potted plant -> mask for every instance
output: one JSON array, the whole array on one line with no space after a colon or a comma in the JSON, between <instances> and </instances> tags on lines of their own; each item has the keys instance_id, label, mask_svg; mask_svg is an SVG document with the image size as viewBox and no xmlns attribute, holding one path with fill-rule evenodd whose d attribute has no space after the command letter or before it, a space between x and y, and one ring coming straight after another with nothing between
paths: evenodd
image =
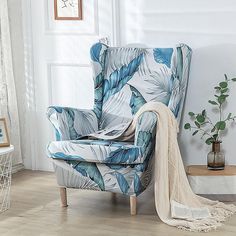
<instances>
[{"instance_id":1,"label":"potted plant","mask_svg":"<svg viewBox=\"0 0 236 236\"><path fill-rule=\"evenodd\" d=\"M187 130L193 131L192 135L201 134L201 139L205 140L206 145L212 145L212 151L208 153L207 159L208 169L215 170L220 170L224 169L225 164L225 160L224 153L220 149L220 145L222 141L221 136L222 132L226 129L228 123L235 120L236 116L230 113L225 116L223 112L227 99L229 95L229 87L231 82L236 82L236 78L229 79L226 74L224 75L225 79L218 84L214 89L215 90L214 99L208 101L216 110L218 114L218 118L215 123L208 115L206 110L204 109L201 113L197 113L191 112L188 113L191 119L192 123L193 124L187 123L183 126Z\"/></svg>"}]
</instances>

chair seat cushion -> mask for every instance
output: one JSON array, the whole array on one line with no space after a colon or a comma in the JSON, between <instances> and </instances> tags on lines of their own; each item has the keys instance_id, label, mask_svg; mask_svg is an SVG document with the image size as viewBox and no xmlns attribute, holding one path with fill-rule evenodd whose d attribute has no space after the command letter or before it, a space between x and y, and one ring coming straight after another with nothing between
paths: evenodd
<instances>
[{"instance_id":1,"label":"chair seat cushion","mask_svg":"<svg viewBox=\"0 0 236 236\"><path fill-rule=\"evenodd\" d=\"M122 142L99 140L86 140L79 140L57 141L51 142L48 147L49 157L56 159L69 160L73 160L87 162L103 163L112 164L136 164L143 163L145 157L142 153L142 148L134 145L132 142Z\"/></svg>"}]
</instances>

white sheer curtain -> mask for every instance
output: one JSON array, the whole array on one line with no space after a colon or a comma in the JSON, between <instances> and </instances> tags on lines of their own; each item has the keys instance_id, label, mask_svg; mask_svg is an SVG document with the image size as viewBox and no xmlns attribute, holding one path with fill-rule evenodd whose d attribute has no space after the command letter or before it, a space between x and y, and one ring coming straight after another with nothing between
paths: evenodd
<instances>
[{"instance_id":1,"label":"white sheer curtain","mask_svg":"<svg viewBox=\"0 0 236 236\"><path fill-rule=\"evenodd\" d=\"M15 87L13 71L12 60L11 44L9 24L8 11L7 0L0 0L0 117L4 117L7 119L8 127L10 138L11 143L15 146L14 159L14 164L22 163L20 140L19 121L17 104Z\"/></svg>"}]
</instances>

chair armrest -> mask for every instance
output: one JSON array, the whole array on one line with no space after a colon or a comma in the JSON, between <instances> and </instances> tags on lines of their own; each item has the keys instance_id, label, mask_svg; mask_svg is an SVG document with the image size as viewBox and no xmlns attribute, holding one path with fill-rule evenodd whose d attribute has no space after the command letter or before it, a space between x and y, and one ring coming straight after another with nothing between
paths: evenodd
<instances>
[{"instance_id":1,"label":"chair armrest","mask_svg":"<svg viewBox=\"0 0 236 236\"><path fill-rule=\"evenodd\" d=\"M155 138L156 132L157 118L156 114L153 112L147 111L149 112L145 112L139 117L135 132L135 145L141 147L142 156L146 157L150 155L151 155L154 150L155 144Z\"/></svg>"},{"instance_id":2,"label":"chair armrest","mask_svg":"<svg viewBox=\"0 0 236 236\"><path fill-rule=\"evenodd\" d=\"M87 134L92 133L98 130L98 123L97 118L93 110L81 109L80 109L65 107L50 106L47 111L47 116L50 121L53 125L56 131L56 138L58 141L63 140L73 140L77 139L82 136L89 135Z\"/></svg>"}]
</instances>

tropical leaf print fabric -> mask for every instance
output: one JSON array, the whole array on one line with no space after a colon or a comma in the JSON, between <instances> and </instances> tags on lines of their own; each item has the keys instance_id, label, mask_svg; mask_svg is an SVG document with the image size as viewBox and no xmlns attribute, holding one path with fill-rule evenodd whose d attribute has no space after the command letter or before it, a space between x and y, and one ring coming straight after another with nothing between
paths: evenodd
<instances>
[{"instance_id":1,"label":"tropical leaf print fabric","mask_svg":"<svg viewBox=\"0 0 236 236\"><path fill-rule=\"evenodd\" d=\"M164 64L168 67L170 68L171 66L171 60L173 52L173 48L155 48L154 50L153 48L153 53L155 61L160 64Z\"/></svg>"},{"instance_id":2,"label":"tropical leaf print fabric","mask_svg":"<svg viewBox=\"0 0 236 236\"><path fill-rule=\"evenodd\" d=\"M73 187L79 187L89 189L95 189L94 186L96 186L96 190L113 192L116 193L120 193L128 195L139 195L148 185L151 179L151 174L150 168L147 167L147 163L140 164L134 165L117 165L105 164L93 163L74 161L67 161L66 163L79 173L81 176L80 186L70 186Z\"/></svg>"},{"instance_id":3,"label":"tropical leaf print fabric","mask_svg":"<svg viewBox=\"0 0 236 236\"><path fill-rule=\"evenodd\" d=\"M154 113L150 112L145 112L139 119L138 126L136 130L135 138L134 142L122 142L102 140L75 140L55 141L50 143L48 147L48 155L54 159L64 160L78 172L81 176L81 186L88 186L88 183L92 184L91 189L96 185L98 190L105 191L109 191L131 195L139 195L145 188L151 179L151 167L147 168L150 162L154 148L156 117Z\"/></svg>"},{"instance_id":4,"label":"tropical leaf print fabric","mask_svg":"<svg viewBox=\"0 0 236 236\"><path fill-rule=\"evenodd\" d=\"M49 107L48 116L56 131L57 141L51 142L48 147L48 156L54 159L61 160L80 176L79 185L71 187L94 189L104 191L108 191L130 195L138 195L144 191L151 179L153 162L152 158L155 144L155 134L157 122L157 116L152 112L145 112L139 118L134 140L129 142L120 142L112 139L120 129L116 127L125 127L121 124L128 124L141 106L150 101L158 101L167 105L178 119L180 119L188 78L191 55L191 49L187 46L182 44L174 48L117 48L109 47L101 43L96 43L90 50L93 72L95 97L93 110L87 110L59 107ZM93 139L98 137L102 130L108 130L112 140Z\"/></svg>"},{"instance_id":5,"label":"tropical leaf print fabric","mask_svg":"<svg viewBox=\"0 0 236 236\"><path fill-rule=\"evenodd\" d=\"M68 160L79 160L87 162L105 163L120 164L127 164L142 163L145 157L141 152L141 148L136 146L131 143L114 142L110 141L108 144L106 141L95 141L89 140L72 140L70 141L63 141L51 142L48 148L49 154L52 158Z\"/></svg>"},{"instance_id":6,"label":"tropical leaf print fabric","mask_svg":"<svg viewBox=\"0 0 236 236\"><path fill-rule=\"evenodd\" d=\"M64 107L62 107L52 106L48 108L47 115L48 119L50 120L54 127L56 131L56 138L58 141L61 140L75 140L81 138L81 137L94 132L98 130L98 121L94 111L92 110L80 109Z\"/></svg>"},{"instance_id":7,"label":"tropical leaf print fabric","mask_svg":"<svg viewBox=\"0 0 236 236\"><path fill-rule=\"evenodd\" d=\"M100 119L101 128L110 127L114 126L120 123L128 122L143 104L150 101L156 101L161 102L169 107L178 119L180 116L187 82L191 53L189 46L182 44L174 48L149 48L145 49L131 48L108 48L106 56L106 69L104 73L104 81L103 102L101 120Z\"/></svg>"},{"instance_id":8,"label":"tropical leaf print fabric","mask_svg":"<svg viewBox=\"0 0 236 236\"><path fill-rule=\"evenodd\" d=\"M101 115L102 106L103 100L103 88L104 78L105 64L105 60L106 52L108 47L105 45L100 43L96 43L98 44L93 45L90 51L91 61L92 66L93 70L94 90L94 98L95 96L94 103L94 111L97 117L97 119L100 119Z\"/></svg>"}]
</instances>

